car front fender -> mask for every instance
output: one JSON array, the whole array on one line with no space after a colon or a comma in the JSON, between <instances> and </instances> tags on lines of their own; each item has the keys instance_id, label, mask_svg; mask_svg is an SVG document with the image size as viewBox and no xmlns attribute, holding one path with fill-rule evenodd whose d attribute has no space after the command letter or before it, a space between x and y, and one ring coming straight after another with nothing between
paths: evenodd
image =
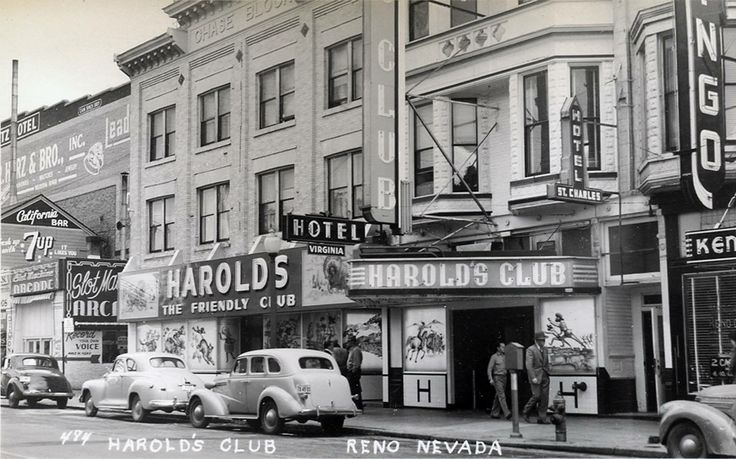
<instances>
[{"instance_id":1,"label":"car front fender","mask_svg":"<svg viewBox=\"0 0 736 459\"><path fill-rule=\"evenodd\" d=\"M105 388L106 382L104 379L92 379L84 382L81 390L80 401L84 401L83 398L85 393L89 393L92 400L96 405L100 403L105 392Z\"/></svg>"},{"instance_id":2,"label":"car front fender","mask_svg":"<svg viewBox=\"0 0 736 459\"><path fill-rule=\"evenodd\" d=\"M660 437L662 444L666 445L667 437L673 426L682 421L689 421L698 426L702 433L710 453L734 457L736 453L736 422L721 411L705 404L691 401L674 401L663 404L660 410L662 414L660 422Z\"/></svg>"},{"instance_id":3,"label":"car front fender","mask_svg":"<svg viewBox=\"0 0 736 459\"><path fill-rule=\"evenodd\" d=\"M190 396L190 407L191 405L191 401L197 398L200 400L204 408L205 416L212 416L216 417L223 416L229 416L230 414L226 404L222 397L218 394L208 389L195 389Z\"/></svg>"},{"instance_id":4,"label":"car front fender","mask_svg":"<svg viewBox=\"0 0 736 459\"><path fill-rule=\"evenodd\" d=\"M259 395L258 405L259 415L260 417L260 408L263 400L267 398L274 400L278 409L280 417L287 418L296 416L301 411L301 405L295 400L293 396L283 389L276 386L269 386Z\"/></svg>"}]
</instances>

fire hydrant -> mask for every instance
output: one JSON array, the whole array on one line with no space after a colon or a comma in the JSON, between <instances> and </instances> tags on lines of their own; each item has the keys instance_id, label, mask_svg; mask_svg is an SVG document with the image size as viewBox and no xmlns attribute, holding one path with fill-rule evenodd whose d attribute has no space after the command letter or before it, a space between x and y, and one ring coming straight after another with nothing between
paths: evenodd
<instances>
[{"instance_id":1,"label":"fire hydrant","mask_svg":"<svg viewBox=\"0 0 736 459\"><path fill-rule=\"evenodd\" d=\"M551 423L555 425L555 429L556 441L565 442L567 430L566 427L566 402L561 392L558 391L552 401L552 405L549 409Z\"/></svg>"}]
</instances>

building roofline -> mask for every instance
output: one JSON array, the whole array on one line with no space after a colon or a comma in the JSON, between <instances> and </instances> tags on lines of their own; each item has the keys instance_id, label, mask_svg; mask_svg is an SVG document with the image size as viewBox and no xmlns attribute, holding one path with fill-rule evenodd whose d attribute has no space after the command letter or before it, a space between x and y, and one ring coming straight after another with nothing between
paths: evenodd
<instances>
[{"instance_id":1,"label":"building roofline","mask_svg":"<svg viewBox=\"0 0 736 459\"><path fill-rule=\"evenodd\" d=\"M118 66L126 75L131 76L144 72L152 67L157 66L175 59L186 52L186 33L182 30L170 28L166 32L119 54L114 54L114 59Z\"/></svg>"}]
</instances>

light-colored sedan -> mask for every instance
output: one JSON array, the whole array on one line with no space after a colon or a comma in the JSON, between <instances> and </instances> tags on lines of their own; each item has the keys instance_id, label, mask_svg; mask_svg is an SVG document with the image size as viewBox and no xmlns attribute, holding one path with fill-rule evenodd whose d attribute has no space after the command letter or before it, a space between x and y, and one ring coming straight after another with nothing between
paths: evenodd
<instances>
[{"instance_id":1,"label":"light-colored sedan","mask_svg":"<svg viewBox=\"0 0 736 459\"><path fill-rule=\"evenodd\" d=\"M156 410L171 412L175 410L185 411L188 405L189 395L193 390L204 387L203 381L188 370L185 363L179 356L163 353L142 352L123 354L117 357L111 371L101 378L87 381L83 385L80 401L84 403L86 416L96 416L98 409L113 410L131 410L133 421L142 422L149 412Z\"/></svg>"},{"instance_id":2,"label":"light-colored sedan","mask_svg":"<svg viewBox=\"0 0 736 459\"><path fill-rule=\"evenodd\" d=\"M666 403L660 407L660 441L666 446L670 457L707 457L713 455L736 457L736 425L734 421L736 417L736 385L730 384L709 387L698 392L696 396L696 401L689 401L679 400Z\"/></svg>"},{"instance_id":3,"label":"light-colored sedan","mask_svg":"<svg viewBox=\"0 0 736 459\"><path fill-rule=\"evenodd\" d=\"M213 383L207 385L211 390L195 390L190 397L189 414L192 425L198 428L206 427L210 420L242 420L254 427L260 426L265 433L277 434L282 431L285 422L295 420L302 423L311 420L319 421L326 432L333 433L342 429L345 417L356 416L359 412L352 399L347 379L341 375L335 360L325 352L301 349L270 349L245 352L237 358L231 372L217 377Z\"/></svg>"}]
</instances>

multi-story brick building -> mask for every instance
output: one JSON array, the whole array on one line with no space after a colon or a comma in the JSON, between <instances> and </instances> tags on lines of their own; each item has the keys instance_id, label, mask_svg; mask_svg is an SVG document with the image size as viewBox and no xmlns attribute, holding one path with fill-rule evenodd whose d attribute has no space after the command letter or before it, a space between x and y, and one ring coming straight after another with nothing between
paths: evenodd
<instances>
[{"instance_id":1,"label":"multi-story brick building","mask_svg":"<svg viewBox=\"0 0 736 459\"><path fill-rule=\"evenodd\" d=\"M40 352L66 358L65 368L73 385L78 386L86 379L102 374L115 356L127 347L126 327L116 324L115 310L116 285L98 292L99 298L73 293L73 281L65 279L67 263L82 266L74 259L93 258L92 264L100 264L99 259L122 258L121 252L127 245L125 231L118 230L118 223L124 223L129 161L128 141L129 85L124 85L70 102L66 101L19 115L16 167L13 171L10 144L10 120L2 122L3 204L2 232L3 355L14 352ZM62 320L66 316L79 323L78 334L63 336ZM93 309L81 308L89 300L97 303ZM104 298L107 302L102 310L98 305ZM85 271L101 268L91 267L80 268ZM86 349L79 353L77 345Z\"/></svg>"}]
</instances>

